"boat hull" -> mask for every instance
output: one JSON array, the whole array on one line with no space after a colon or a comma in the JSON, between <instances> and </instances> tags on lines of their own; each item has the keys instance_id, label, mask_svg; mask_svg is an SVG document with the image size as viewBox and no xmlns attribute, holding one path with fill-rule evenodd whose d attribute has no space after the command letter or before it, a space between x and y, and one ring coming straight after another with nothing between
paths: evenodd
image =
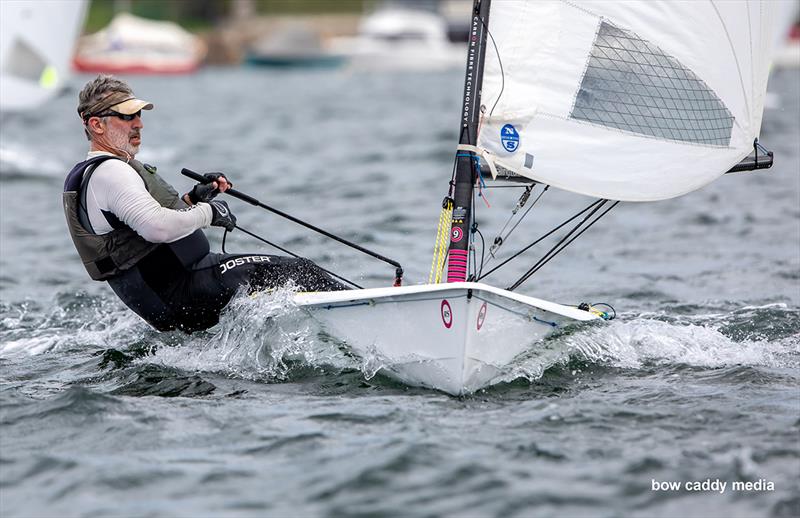
<instances>
[{"instance_id":1,"label":"boat hull","mask_svg":"<svg viewBox=\"0 0 800 518\"><path fill-rule=\"evenodd\" d=\"M149 59L145 57L125 57L111 53L103 56L88 57L84 56L76 56L73 60L73 67L77 72L88 73L130 74L157 75L174 75L189 74L194 72L200 67L200 60L195 58L183 59Z\"/></svg>"},{"instance_id":2,"label":"boat hull","mask_svg":"<svg viewBox=\"0 0 800 518\"><path fill-rule=\"evenodd\" d=\"M338 292L301 293L296 296L296 304L307 309L329 334L344 341L354 353L385 374L409 385L428 387L456 395L473 392L497 382L519 354L536 354L537 343L555 331L571 324L599 319L595 315L574 308L520 295L479 283L457 283L357 290Z\"/></svg>"},{"instance_id":3,"label":"boat hull","mask_svg":"<svg viewBox=\"0 0 800 518\"><path fill-rule=\"evenodd\" d=\"M319 53L319 54L296 55L280 54L248 54L245 58L245 62L250 65L278 68L336 68L344 64L345 60L344 56Z\"/></svg>"}]
</instances>

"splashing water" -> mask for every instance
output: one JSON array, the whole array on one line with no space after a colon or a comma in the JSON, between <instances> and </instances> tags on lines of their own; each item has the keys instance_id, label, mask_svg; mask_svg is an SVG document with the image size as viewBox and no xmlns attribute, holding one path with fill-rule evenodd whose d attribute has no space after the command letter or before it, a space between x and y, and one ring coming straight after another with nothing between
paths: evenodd
<instances>
[{"instance_id":1,"label":"splashing water","mask_svg":"<svg viewBox=\"0 0 800 518\"><path fill-rule=\"evenodd\" d=\"M260 381L282 381L286 379L295 365L318 367L331 366L340 369L352 366L352 360L325 340L318 339L319 329L313 320L292 301L295 291L291 286L268 293L257 293L249 297L243 290L231 301L221 316L220 325L210 331L188 339L179 345L159 348L152 357L140 359L149 363L154 362L191 371L208 371Z\"/></svg>"},{"instance_id":2,"label":"splashing water","mask_svg":"<svg viewBox=\"0 0 800 518\"><path fill-rule=\"evenodd\" d=\"M564 366L571 360L626 369L639 369L654 365L684 365L709 369L734 366L793 368L800 366L800 312L780 303L762 306L740 308L730 312L696 316L638 315L622 315L620 319L606 325L584 328L578 331L554 336L538 345L511 365L501 377L499 381L510 381L520 378L535 381L541 378L548 369L559 365Z\"/></svg>"},{"instance_id":3,"label":"splashing water","mask_svg":"<svg viewBox=\"0 0 800 518\"><path fill-rule=\"evenodd\" d=\"M37 152L18 143L4 142L0 149L0 177L6 179L18 177L33 178L59 178L69 167L68 163L59 161Z\"/></svg>"},{"instance_id":4,"label":"splashing water","mask_svg":"<svg viewBox=\"0 0 800 518\"><path fill-rule=\"evenodd\" d=\"M155 363L188 371L218 372L229 376L261 381L286 381L294 367L331 368L336 372L348 369L358 370L369 381L391 361L381 356L377 349L363 358L355 358L344 343L325 334L314 320L293 302L294 289L286 288L250 297L241 292L227 307L218 326L209 331L189 336L179 332L157 333L119 303L81 293L56 295L57 303L46 313L33 301L4 306L0 323L0 357L6 358L76 350L116 348L120 350L133 349L145 342L152 354L141 355L136 361L140 363ZM740 365L791 368L800 367L800 312L781 303L716 311L698 315L689 308L667 308L663 312L625 315L607 325L593 326L554 336L531 347L530 351L502 370L498 381L508 382L516 379L539 380L549 369L576 361L625 369L639 369L654 365L685 365L703 368L716 368Z\"/></svg>"},{"instance_id":5,"label":"splashing water","mask_svg":"<svg viewBox=\"0 0 800 518\"><path fill-rule=\"evenodd\" d=\"M13 305L3 305L2 312L4 316L0 321L0 357L24 355L36 355L50 352L106 348L110 344L123 347L157 334L134 314L115 301L110 303L104 298L90 296L84 293L57 295L58 303L52 306L48 313L42 313L42 309L36 302L28 301Z\"/></svg>"},{"instance_id":6,"label":"splashing water","mask_svg":"<svg viewBox=\"0 0 800 518\"><path fill-rule=\"evenodd\" d=\"M605 330L592 332L571 337L568 343L583 359L623 368L640 368L649 364L682 364L699 367L712 368L739 365L757 366L762 365L774 367L782 366L779 359L782 348L768 342L748 341L740 343L735 342L715 329L692 324L680 326L654 320L640 319L629 322L622 322Z\"/></svg>"}]
</instances>

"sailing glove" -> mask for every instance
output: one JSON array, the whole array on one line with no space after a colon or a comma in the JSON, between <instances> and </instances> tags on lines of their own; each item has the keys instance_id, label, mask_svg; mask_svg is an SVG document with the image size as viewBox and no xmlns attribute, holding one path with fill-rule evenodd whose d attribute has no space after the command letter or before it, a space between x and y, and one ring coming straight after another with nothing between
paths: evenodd
<instances>
[{"instance_id":1,"label":"sailing glove","mask_svg":"<svg viewBox=\"0 0 800 518\"><path fill-rule=\"evenodd\" d=\"M231 212L226 202L218 200L208 202L212 209L212 219L211 226L216 226L223 227L228 231L233 231L236 225L236 217Z\"/></svg>"},{"instance_id":2,"label":"sailing glove","mask_svg":"<svg viewBox=\"0 0 800 518\"><path fill-rule=\"evenodd\" d=\"M187 194L192 204L196 204L199 202L210 202L220 191L211 185L221 177L226 176L220 172L211 172L203 175L207 182L196 184ZM228 182L230 186L232 186L232 182Z\"/></svg>"}]
</instances>

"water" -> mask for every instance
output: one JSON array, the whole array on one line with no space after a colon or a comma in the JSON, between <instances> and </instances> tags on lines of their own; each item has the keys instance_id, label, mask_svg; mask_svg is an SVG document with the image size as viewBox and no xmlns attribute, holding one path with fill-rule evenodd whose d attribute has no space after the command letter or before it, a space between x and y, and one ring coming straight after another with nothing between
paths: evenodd
<instances>
[{"instance_id":1,"label":"water","mask_svg":"<svg viewBox=\"0 0 800 518\"><path fill-rule=\"evenodd\" d=\"M75 111L75 89L35 113L0 118L0 512L4 516L400 516L800 516L800 148L800 78L787 72L774 75L761 138L777 155L771 172L730 175L689 196L652 204L623 204L523 286L522 292L563 303L610 301L621 315L612 323L557 336L548 343L557 353L546 371L523 358L510 369L507 382L463 398L399 385L339 349L289 304L290 291L234 301L221 326L193 335L155 333L119 303L106 285L88 281L66 233L59 196L64 175L87 147ZM241 190L402 261L409 284L426 281L438 212L452 163L462 75L367 76L338 71L280 73L249 69L207 69L190 78L133 77L135 92L157 105L145 115L141 160L152 163L181 191L192 184L176 173L181 168L227 171ZM390 285L394 270L249 206L232 200L240 223L370 287ZM538 213L506 248L514 250L589 201L577 196L549 192ZM486 239L502 225L519 190L490 190L491 210L478 209ZM706 481L726 482L726 491L654 491L652 483ZM236 232L227 238L228 251L272 251ZM495 285L508 286L538 255L489 277ZM732 490L732 483L748 481L774 489Z\"/></svg>"}]
</instances>

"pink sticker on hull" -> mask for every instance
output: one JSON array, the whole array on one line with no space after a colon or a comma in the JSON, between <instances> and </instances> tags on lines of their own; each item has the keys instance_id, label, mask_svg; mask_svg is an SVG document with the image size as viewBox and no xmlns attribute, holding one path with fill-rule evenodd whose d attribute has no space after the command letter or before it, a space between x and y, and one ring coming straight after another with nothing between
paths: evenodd
<instances>
[{"instance_id":1,"label":"pink sticker on hull","mask_svg":"<svg viewBox=\"0 0 800 518\"><path fill-rule=\"evenodd\" d=\"M484 302L479 310L479 312L477 318L477 330L481 329L485 321L486 315L488 310L486 301Z\"/></svg>"}]
</instances>

